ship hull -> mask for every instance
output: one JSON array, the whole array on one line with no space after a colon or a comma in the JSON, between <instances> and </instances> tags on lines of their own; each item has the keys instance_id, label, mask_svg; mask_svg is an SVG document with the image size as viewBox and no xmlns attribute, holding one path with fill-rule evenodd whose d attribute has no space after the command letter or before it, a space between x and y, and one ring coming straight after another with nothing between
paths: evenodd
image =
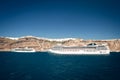
<instances>
[{"instance_id":1,"label":"ship hull","mask_svg":"<svg viewBox=\"0 0 120 80\"><path fill-rule=\"evenodd\" d=\"M11 51L14 52L25 53L23 52L27 53L36 52L34 51Z\"/></svg>"},{"instance_id":2,"label":"ship hull","mask_svg":"<svg viewBox=\"0 0 120 80\"><path fill-rule=\"evenodd\" d=\"M110 51L109 50L103 51L97 51L93 52L81 51L83 50L79 51L64 51L66 52L62 51L58 51L52 50L50 48L49 52L57 54L66 54L70 55L68 54L78 55L82 55L86 54L91 55L97 55L110 54Z\"/></svg>"}]
</instances>

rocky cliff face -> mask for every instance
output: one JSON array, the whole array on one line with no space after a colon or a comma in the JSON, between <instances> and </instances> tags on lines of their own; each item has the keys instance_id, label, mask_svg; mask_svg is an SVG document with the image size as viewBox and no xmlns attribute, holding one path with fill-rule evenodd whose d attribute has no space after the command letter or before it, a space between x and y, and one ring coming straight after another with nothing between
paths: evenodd
<instances>
[{"instance_id":1,"label":"rocky cliff face","mask_svg":"<svg viewBox=\"0 0 120 80\"><path fill-rule=\"evenodd\" d=\"M78 39L74 39L70 38L72 39L57 40L46 39L42 38L32 37L24 37L16 39L6 38L0 37L0 51L9 51L14 48L22 47L26 47L33 48L37 51L42 51L47 50L58 44L61 44L65 46L81 46L86 45L90 43L94 43L93 42L97 44L108 44L109 47L111 51L116 52L120 52L120 39L110 40L88 40Z\"/></svg>"}]
</instances>

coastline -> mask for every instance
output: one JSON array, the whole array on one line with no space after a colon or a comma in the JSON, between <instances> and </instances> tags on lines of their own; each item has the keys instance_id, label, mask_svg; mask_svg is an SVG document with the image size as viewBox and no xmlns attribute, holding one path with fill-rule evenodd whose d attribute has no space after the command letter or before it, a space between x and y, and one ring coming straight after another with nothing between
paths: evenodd
<instances>
[{"instance_id":1,"label":"coastline","mask_svg":"<svg viewBox=\"0 0 120 80\"><path fill-rule=\"evenodd\" d=\"M7 37L0 37L0 52L10 52L12 49L17 48L24 48L26 47L35 49L36 52L46 52L53 47L57 45L68 46L68 47L71 46L84 46L91 43L95 43L99 45L105 44L105 45L107 44L110 50L110 52L120 52L120 39L102 40L86 40L78 38L71 38L57 39L53 39L43 38L31 36L24 36L26 37L21 37L16 39Z\"/></svg>"},{"instance_id":2,"label":"coastline","mask_svg":"<svg viewBox=\"0 0 120 80\"><path fill-rule=\"evenodd\" d=\"M0 52L12 52L14 51L8 50L0 50ZM50 51L45 50L47 51L34 51L37 52L48 52ZM109 52L114 52L119 53L120 51L111 51ZM34 52L33 51L33 53L34 53ZM51 53L52 52L50 52L50 53Z\"/></svg>"}]
</instances>

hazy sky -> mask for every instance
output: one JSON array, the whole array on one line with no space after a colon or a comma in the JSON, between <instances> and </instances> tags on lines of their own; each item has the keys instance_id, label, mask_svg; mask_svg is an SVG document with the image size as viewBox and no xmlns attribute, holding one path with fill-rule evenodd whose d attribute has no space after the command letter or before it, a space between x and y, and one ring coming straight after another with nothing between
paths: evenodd
<instances>
[{"instance_id":1,"label":"hazy sky","mask_svg":"<svg viewBox=\"0 0 120 80\"><path fill-rule=\"evenodd\" d=\"M89 39L107 39L120 38L120 0L0 0L0 36L4 36L19 37L29 35L37 36L41 37L54 38L76 37L80 38Z\"/></svg>"}]
</instances>

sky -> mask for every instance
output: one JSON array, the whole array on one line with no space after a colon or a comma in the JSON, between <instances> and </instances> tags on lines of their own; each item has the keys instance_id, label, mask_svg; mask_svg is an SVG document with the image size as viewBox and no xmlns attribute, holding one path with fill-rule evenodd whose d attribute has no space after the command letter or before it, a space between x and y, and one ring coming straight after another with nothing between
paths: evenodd
<instances>
[{"instance_id":1,"label":"sky","mask_svg":"<svg viewBox=\"0 0 120 80\"><path fill-rule=\"evenodd\" d=\"M74 38L93 39L116 39L120 38L120 0L0 0L0 36L15 37L27 36L30 35L39 37L54 38Z\"/></svg>"}]
</instances>

